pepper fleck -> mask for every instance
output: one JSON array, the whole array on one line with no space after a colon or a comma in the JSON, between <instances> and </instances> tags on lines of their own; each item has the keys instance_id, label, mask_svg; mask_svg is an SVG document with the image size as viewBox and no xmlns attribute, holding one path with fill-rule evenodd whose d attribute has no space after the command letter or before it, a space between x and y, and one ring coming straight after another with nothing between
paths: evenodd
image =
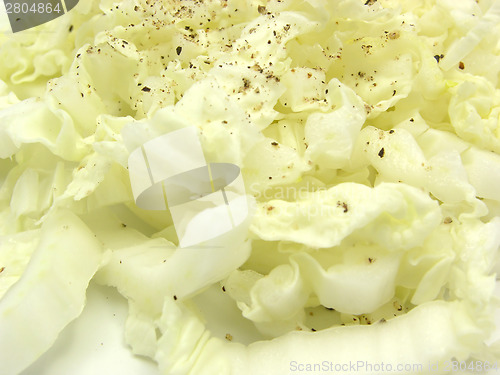
<instances>
[{"instance_id":1,"label":"pepper fleck","mask_svg":"<svg viewBox=\"0 0 500 375\"><path fill-rule=\"evenodd\" d=\"M378 154L379 157L382 158L384 157L385 152L384 148L381 148Z\"/></svg>"},{"instance_id":2,"label":"pepper fleck","mask_svg":"<svg viewBox=\"0 0 500 375\"><path fill-rule=\"evenodd\" d=\"M176 49L177 56L178 55L180 55L182 51L182 47L180 46L179 45Z\"/></svg>"},{"instance_id":3,"label":"pepper fleck","mask_svg":"<svg viewBox=\"0 0 500 375\"><path fill-rule=\"evenodd\" d=\"M463 70L465 67L464 63L461 61L459 63L459 69Z\"/></svg>"},{"instance_id":4,"label":"pepper fleck","mask_svg":"<svg viewBox=\"0 0 500 375\"><path fill-rule=\"evenodd\" d=\"M397 30L396 32L392 32L388 34L389 39L394 40L399 38L400 36L399 32Z\"/></svg>"},{"instance_id":5,"label":"pepper fleck","mask_svg":"<svg viewBox=\"0 0 500 375\"><path fill-rule=\"evenodd\" d=\"M439 62L440 60L444 58L444 54L439 54L441 55L434 55L434 57L439 64Z\"/></svg>"},{"instance_id":6,"label":"pepper fleck","mask_svg":"<svg viewBox=\"0 0 500 375\"><path fill-rule=\"evenodd\" d=\"M345 213L349 212L348 211L348 207L347 203L338 201L337 204L337 206L340 206L338 207L342 206L344 214Z\"/></svg>"},{"instance_id":7,"label":"pepper fleck","mask_svg":"<svg viewBox=\"0 0 500 375\"><path fill-rule=\"evenodd\" d=\"M177 300L177 296L175 294L173 297L174 300Z\"/></svg>"},{"instance_id":8,"label":"pepper fleck","mask_svg":"<svg viewBox=\"0 0 500 375\"><path fill-rule=\"evenodd\" d=\"M151 90L149 87L145 86L140 90L146 92L150 92Z\"/></svg>"}]
</instances>

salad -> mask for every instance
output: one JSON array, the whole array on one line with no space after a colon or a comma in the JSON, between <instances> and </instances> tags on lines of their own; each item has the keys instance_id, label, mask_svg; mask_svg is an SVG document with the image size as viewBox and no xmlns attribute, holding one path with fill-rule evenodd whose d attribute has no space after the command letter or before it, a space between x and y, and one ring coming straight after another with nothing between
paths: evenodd
<instances>
[{"instance_id":1,"label":"salad","mask_svg":"<svg viewBox=\"0 0 500 375\"><path fill-rule=\"evenodd\" d=\"M498 301L494 296L500 244L500 2L496 0L332 0L206 1L84 0L64 16L23 32L0 35L0 375L18 374L52 346L60 332L83 311L88 282L114 287L129 302L124 337L134 354L154 359L162 374L190 374L409 373L446 373L465 369L477 373L498 369L500 342L490 342ZM209 247L204 242L181 247L178 221L186 214L169 206L168 190L163 210L140 205L132 185L141 183L130 169L131 154L143 161L145 145L186 130L200 146L200 161L234 166L248 210L230 230L223 231ZM176 166L176 155L164 161ZM185 148L182 159L195 151ZM162 149L169 153L174 142Z\"/></svg>"}]
</instances>

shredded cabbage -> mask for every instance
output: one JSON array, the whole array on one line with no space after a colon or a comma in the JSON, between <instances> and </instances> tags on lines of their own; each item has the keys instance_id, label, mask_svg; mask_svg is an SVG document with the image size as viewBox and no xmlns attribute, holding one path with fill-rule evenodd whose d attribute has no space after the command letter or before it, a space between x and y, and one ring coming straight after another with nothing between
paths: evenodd
<instances>
[{"instance_id":1,"label":"shredded cabbage","mask_svg":"<svg viewBox=\"0 0 500 375\"><path fill-rule=\"evenodd\" d=\"M394 373L442 372L452 360L494 364L500 360L500 342L489 343L499 305L494 293L500 246L500 4L499 0L464 1L338 0L200 1L91 0L80 2L69 14L29 31L0 36L0 375L18 375L50 347L67 324L81 313L89 280L113 287L130 303L124 336L133 353L155 360L161 374L288 374L331 361L338 364L365 363L356 373L374 373L365 364L392 364ZM232 163L240 168L251 210L246 222L218 238L216 248L180 248L170 210L146 211L135 204L128 167L129 154L152 139L189 126L195 127L207 163Z\"/></svg>"}]
</instances>

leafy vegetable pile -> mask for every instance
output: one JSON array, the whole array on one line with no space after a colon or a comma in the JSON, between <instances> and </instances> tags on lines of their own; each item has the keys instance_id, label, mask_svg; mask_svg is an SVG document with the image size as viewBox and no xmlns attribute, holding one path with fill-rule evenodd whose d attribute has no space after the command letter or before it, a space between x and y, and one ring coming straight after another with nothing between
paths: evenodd
<instances>
[{"instance_id":1,"label":"leafy vegetable pile","mask_svg":"<svg viewBox=\"0 0 500 375\"><path fill-rule=\"evenodd\" d=\"M123 0L83 1L66 16L27 32L0 37L0 232L0 374L18 374L52 345L60 331L82 311L89 280L115 287L130 302L125 336L134 353L154 358L163 374L289 374L291 363L352 362L418 363L457 360L497 361L500 354L499 344L484 344L493 330L495 270L500 242L500 2L494 0L432 1L361 0L182 1ZM255 205L250 224L225 235L221 248L179 249L170 213L142 210L134 204L127 167L129 153L155 137L188 126L196 126L207 161L233 163L240 166L249 198Z\"/></svg>"}]
</instances>

